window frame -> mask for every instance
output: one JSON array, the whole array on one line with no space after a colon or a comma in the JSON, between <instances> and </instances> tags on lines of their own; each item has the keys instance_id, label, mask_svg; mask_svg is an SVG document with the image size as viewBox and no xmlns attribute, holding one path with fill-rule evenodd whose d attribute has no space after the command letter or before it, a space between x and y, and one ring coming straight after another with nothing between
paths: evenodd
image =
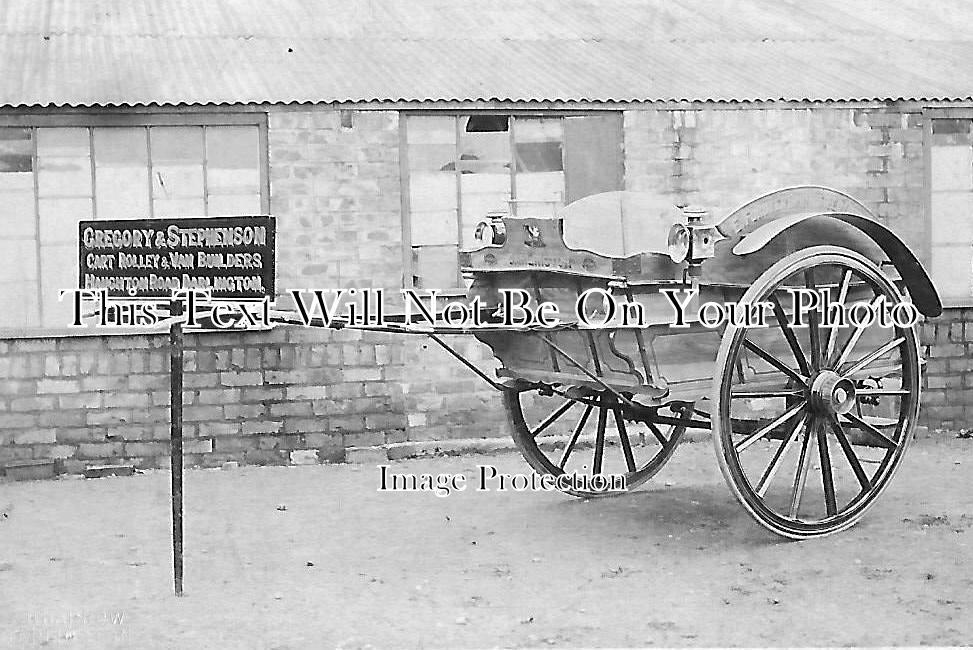
<instances>
[{"instance_id":1,"label":"window frame","mask_svg":"<svg viewBox=\"0 0 973 650\"><path fill-rule=\"evenodd\" d=\"M516 118L550 119L561 119L571 117L618 116L624 125L624 110L618 110L486 109L468 109L405 109L399 111L399 150L403 285L403 289L415 289L414 279L416 270L413 260L413 255L408 144L408 118L413 117L450 117L489 116L494 115L514 118L508 128L511 139L511 147L515 146L515 128ZM460 184L457 180L457 249L462 251ZM458 287L440 287L440 295L466 295L460 274L457 268ZM516 195L516 171L513 164L510 169L511 179L511 194ZM461 135L461 121L456 119L456 145L458 149ZM562 170L566 175L568 163L562 149ZM622 126L620 144L624 153L624 126ZM624 154L622 154L622 162L624 170ZM513 150L511 156L514 162Z\"/></svg>"},{"instance_id":2,"label":"window frame","mask_svg":"<svg viewBox=\"0 0 973 650\"><path fill-rule=\"evenodd\" d=\"M932 175L933 121L937 119L967 119L973 121L973 108L969 107L938 107L922 109L923 149L923 173L924 189L922 199L923 225L923 238L920 256L930 275L930 281L933 281L931 273L934 252L932 240L932 222L933 218L932 207L933 182ZM964 308L973 307L973 295L965 296L940 296L944 308Z\"/></svg>"},{"instance_id":3,"label":"window frame","mask_svg":"<svg viewBox=\"0 0 973 650\"><path fill-rule=\"evenodd\" d=\"M38 293L40 292L41 236L37 203L37 128L137 128L198 126L202 127L247 126L257 127L258 140L260 207L262 214L270 214L270 184L268 114L264 111L243 112L191 111L178 112L169 111L149 112L139 111L103 112L75 111L69 108L67 112L45 111L0 112L0 127L26 128L31 130L33 171L35 187L35 236ZM87 336L109 336L153 333L157 331L143 328L71 328L65 327L0 327L0 338L18 339L23 338L57 338ZM92 216L97 219L97 200L94 182L94 161L92 158ZM149 184L150 212L152 203L151 176L145 180ZM89 147L94 132L89 131ZM151 167L151 151L148 150L149 162Z\"/></svg>"}]
</instances>

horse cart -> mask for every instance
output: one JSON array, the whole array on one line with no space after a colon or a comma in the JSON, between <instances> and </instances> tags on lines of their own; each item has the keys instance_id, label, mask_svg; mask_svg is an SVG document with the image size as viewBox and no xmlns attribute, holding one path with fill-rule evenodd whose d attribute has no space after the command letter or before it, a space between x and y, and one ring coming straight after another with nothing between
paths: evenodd
<instances>
[{"instance_id":1,"label":"horse cart","mask_svg":"<svg viewBox=\"0 0 973 650\"><path fill-rule=\"evenodd\" d=\"M942 302L910 248L849 195L823 187L801 186L763 195L718 220L691 209L678 210L641 195L622 192L593 195L567 206L553 218L492 215L476 229L482 246L461 254L461 265L483 325L463 330L489 346L500 363L496 378L472 368L500 391L517 447L537 474L573 477L563 490L581 498L630 491L655 475L672 456L688 428L710 429L720 469L735 497L758 523L781 536L798 539L828 535L854 525L888 485L914 435L920 399L921 356L914 323L920 316L939 316ZM512 320L515 305L551 303L559 316L556 324ZM431 327L425 331L438 341L450 328ZM610 476L622 477L621 485L585 479Z\"/></svg>"}]
</instances>

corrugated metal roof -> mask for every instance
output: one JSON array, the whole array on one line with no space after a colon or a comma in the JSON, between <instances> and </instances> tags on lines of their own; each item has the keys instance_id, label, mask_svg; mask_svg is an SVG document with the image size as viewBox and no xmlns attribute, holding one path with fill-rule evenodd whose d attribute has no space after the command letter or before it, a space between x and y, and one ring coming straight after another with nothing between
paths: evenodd
<instances>
[{"instance_id":1,"label":"corrugated metal roof","mask_svg":"<svg viewBox=\"0 0 973 650\"><path fill-rule=\"evenodd\" d=\"M963 0L875 0L533 0L151 0L0 0L0 106L54 106L460 100L571 101L971 99L973 93L973 4Z\"/></svg>"}]
</instances>

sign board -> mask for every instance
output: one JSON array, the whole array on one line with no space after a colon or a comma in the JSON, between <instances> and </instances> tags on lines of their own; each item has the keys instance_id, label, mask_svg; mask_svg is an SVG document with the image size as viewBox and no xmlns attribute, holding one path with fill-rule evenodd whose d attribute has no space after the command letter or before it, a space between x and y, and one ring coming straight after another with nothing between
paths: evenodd
<instances>
[{"instance_id":1,"label":"sign board","mask_svg":"<svg viewBox=\"0 0 973 650\"><path fill-rule=\"evenodd\" d=\"M173 292L187 289L208 290L214 299L258 299L275 294L275 219L269 216L220 217L81 221L79 227L80 263L79 288L89 290L106 289L109 296L135 298L169 298Z\"/></svg>"}]
</instances>

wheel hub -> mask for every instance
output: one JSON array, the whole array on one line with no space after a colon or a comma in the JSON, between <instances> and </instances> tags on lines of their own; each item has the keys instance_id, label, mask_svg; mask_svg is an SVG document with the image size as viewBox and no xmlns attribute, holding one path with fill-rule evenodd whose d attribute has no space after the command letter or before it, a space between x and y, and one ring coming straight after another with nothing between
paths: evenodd
<instances>
[{"instance_id":1,"label":"wheel hub","mask_svg":"<svg viewBox=\"0 0 973 650\"><path fill-rule=\"evenodd\" d=\"M856 403L856 391L854 382L830 370L823 370L812 381L810 389L810 404L815 412L825 415L838 415L850 412Z\"/></svg>"}]
</instances>

